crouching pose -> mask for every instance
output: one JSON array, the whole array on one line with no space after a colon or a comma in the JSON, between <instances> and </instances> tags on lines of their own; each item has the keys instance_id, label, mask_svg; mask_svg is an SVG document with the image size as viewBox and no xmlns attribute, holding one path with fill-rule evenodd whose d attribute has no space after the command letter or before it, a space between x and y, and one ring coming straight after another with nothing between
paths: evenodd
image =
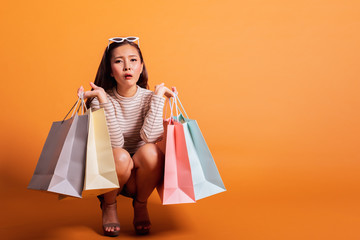
<instances>
[{"instance_id":1,"label":"crouching pose","mask_svg":"<svg viewBox=\"0 0 360 240\"><path fill-rule=\"evenodd\" d=\"M100 108L104 109L112 147L120 188L98 196L101 204L104 235L109 236L117 236L120 231L120 224L118 219L116 198L120 194L133 199L134 218L133 222L136 234L148 234L151 227L147 206L147 199L162 178L164 163L164 154L155 143L162 139L164 131L163 126L163 112L165 99L173 96L173 92L162 84L156 85L154 91L148 90L148 77L143 58L139 45L134 42L140 38L134 37L114 38L110 39L99 66L94 83L90 82L91 91L84 91L82 85L78 90L78 94L82 94L87 100L85 105L95 111Z\"/></svg>"}]
</instances>

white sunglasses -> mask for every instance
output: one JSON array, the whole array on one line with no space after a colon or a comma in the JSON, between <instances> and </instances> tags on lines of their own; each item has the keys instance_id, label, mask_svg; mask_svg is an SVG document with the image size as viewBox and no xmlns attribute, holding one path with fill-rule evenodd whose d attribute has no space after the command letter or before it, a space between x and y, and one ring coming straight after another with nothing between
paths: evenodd
<instances>
[{"instance_id":1,"label":"white sunglasses","mask_svg":"<svg viewBox=\"0 0 360 240\"><path fill-rule=\"evenodd\" d=\"M134 41L138 40L138 45L140 48L139 37L136 37L132 36L130 37L124 37L126 38L120 37L116 37L108 39L109 40L107 49L109 50L109 46L111 41L114 42L115 42L119 43L124 41L125 40L129 41L130 42L136 42Z\"/></svg>"}]
</instances>

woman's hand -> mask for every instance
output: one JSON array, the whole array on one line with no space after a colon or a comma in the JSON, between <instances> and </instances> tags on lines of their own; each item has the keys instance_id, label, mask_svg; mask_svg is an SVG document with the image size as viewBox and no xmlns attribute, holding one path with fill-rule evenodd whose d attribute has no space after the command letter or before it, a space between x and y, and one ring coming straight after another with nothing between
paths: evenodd
<instances>
[{"instance_id":1,"label":"woman's hand","mask_svg":"<svg viewBox=\"0 0 360 240\"><path fill-rule=\"evenodd\" d=\"M84 92L84 90L83 86L80 87L77 92L77 95L80 97L83 92L83 97L84 99L92 97L97 97L99 101L99 103L106 103L108 100L105 92L103 88L96 86L94 83L90 82L90 86L95 90L92 91L88 91Z\"/></svg>"},{"instance_id":2,"label":"woman's hand","mask_svg":"<svg viewBox=\"0 0 360 240\"><path fill-rule=\"evenodd\" d=\"M174 95L172 91L163 85L165 84L163 83L160 84L155 86L155 90L154 93L159 96L163 97L164 94L167 98L174 97ZM173 91L177 94L176 87L172 87Z\"/></svg>"}]
</instances>

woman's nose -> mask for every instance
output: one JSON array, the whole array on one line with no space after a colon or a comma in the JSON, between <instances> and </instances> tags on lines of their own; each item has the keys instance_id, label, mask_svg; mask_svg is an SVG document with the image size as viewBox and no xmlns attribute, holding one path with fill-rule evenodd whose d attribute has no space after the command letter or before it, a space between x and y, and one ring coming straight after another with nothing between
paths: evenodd
<instances>
[{"instance_id":1,"label":"woman's nose","mask_svg":"<svg viewBox=\"0 0 360 240\"><path fill-rule=\"evenodd\" d=\"M130 70L130 63L127 61L125 61L124 64L124 68L125 72L126 70Z\"/></svg>"}]
</instances>

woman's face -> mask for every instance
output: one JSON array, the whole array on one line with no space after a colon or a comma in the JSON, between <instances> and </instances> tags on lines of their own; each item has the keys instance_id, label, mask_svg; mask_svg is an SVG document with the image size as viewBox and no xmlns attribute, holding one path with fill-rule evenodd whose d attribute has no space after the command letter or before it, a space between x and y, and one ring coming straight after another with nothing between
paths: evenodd
<instances>
[{"instance_id":1,"label":"woman's face","mask_svg":"<svg viewBox=\"0 0 360 240\"><path fill-rule=\"evenodd\" d=\"M128 87L135 85L138 80L141 73L143 69L143 63L141 63L140 57L136 48L128 44L125 44L113 49L112 54L110 61L112 73L111 74L115 79L118 85ZM131 77L126 76L130 73Z\"/></svg>"}]
</instances>

